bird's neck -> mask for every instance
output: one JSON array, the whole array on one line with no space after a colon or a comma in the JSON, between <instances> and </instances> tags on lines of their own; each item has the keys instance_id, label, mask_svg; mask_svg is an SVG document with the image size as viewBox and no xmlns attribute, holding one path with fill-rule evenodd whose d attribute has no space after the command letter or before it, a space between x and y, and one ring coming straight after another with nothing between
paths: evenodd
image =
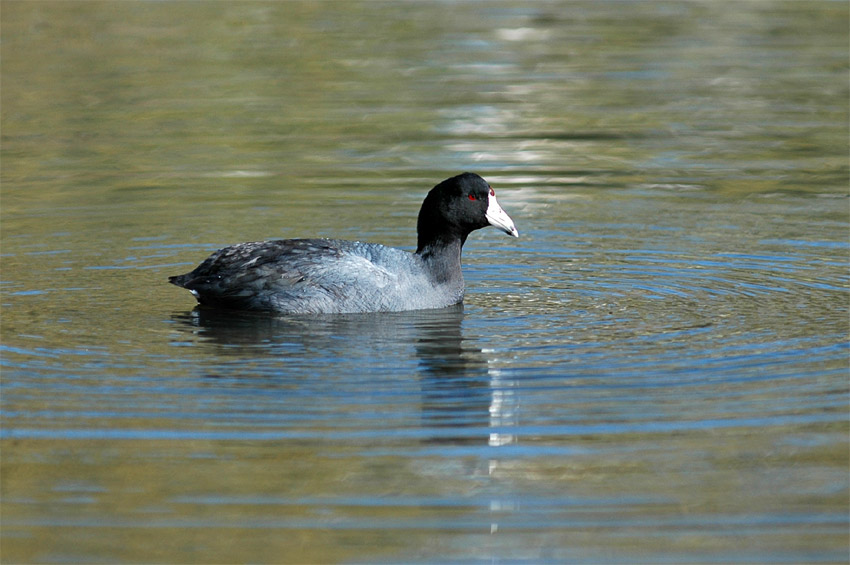
<instances>
[{"instance_id":1,"label":"bird's neck","mask_svg":"<svg viewBox=\"0 0 850 565\"><path fill-rule=\"evenodd\" d=\"M426 242L420 241L416 253L422 258L435 281L442 284L449 283L459 283L462 287L463 283L461 268L461 262L462 246L466 237L453 237L449 238L436 238Z\"/></svg>"}]
</instances>

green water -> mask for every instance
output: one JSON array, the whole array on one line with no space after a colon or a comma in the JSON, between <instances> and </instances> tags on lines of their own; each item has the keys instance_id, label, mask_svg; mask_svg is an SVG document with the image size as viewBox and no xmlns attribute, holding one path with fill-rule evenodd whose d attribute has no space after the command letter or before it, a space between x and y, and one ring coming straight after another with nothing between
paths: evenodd
<instances>
[{"instance_id":1,"label":"green water","mask_svg":"<svg viewBox=\"0 0 850 565\"><path fill-rule=\"evenodd\" d=\"M847 560L848 530L848 7L845 2L232 2L4 2L0 6L0 300L0 408L0 557L5 562L842 562ZM414 248L416 215L423 196L437 181L465 170L480 172L494 187L522 236L517 241L491 229L474 233L464 249L467 296L463 310L311 319L248 317L195 311L192 295L165 282L222 245L266 238L328 236Z\"/></svg>"}]
</instances>

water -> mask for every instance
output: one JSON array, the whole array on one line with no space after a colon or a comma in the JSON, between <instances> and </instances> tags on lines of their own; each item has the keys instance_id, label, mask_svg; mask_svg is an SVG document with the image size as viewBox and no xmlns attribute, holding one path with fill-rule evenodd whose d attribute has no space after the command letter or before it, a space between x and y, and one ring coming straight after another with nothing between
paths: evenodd
<instances>
[{"instance_id":1,"label":"water","mask_svg":"<svg viewBox=\"0 0 850 565\"><path fill-rule=\"evenodd\" d=\"M4 3L2 23L2 475L2 559L9 562L443 562L827 562L848 560L848 171L847 4L839 2L723 3L175 3ZM372 241L412 249L417 208L431 185L462 170L475 170L490 181L522 234L517 241L491 229L475 232L464 250L468 295L463 308L398 314L276 318L194 310L191 295L164 282L227 243L275 237L326 236Z\"/></svg>"}]
</instances>

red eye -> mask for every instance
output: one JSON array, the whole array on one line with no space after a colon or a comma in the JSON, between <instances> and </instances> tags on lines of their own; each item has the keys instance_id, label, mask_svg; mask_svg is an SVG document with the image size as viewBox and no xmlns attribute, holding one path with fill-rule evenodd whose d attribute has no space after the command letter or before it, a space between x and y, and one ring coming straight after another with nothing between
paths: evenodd
<instances>
[{"instance_id":1,"label":"red eye","mask_svg":"<svg viewBox=\"0 0 850 565\"><path fill-rule=\"evenodd\" d=\"M491 186L490 189L490 196L495 196L495 193L494 188L493 190Z\"/></svg>"},{"instance_id":2,"label":"red eye","mask_svg":"<svg viewBox=\"0 0 850 565\"><path fill-rule=\"evenodd\" d=\"M474 201L476 200L476 196L473 194L469 194L468 196L469 200Z\"/></svg>"}]
</instances>

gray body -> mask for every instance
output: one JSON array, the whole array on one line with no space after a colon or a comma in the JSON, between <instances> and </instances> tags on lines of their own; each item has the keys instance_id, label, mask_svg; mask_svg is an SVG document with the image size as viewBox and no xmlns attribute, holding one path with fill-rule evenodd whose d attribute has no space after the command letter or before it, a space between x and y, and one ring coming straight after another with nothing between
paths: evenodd
<instances>
[{"instance_id":1,"label":"gray body","mask_svg":"<svg viewBox=\"0 0 850 565\"><path fill-rule=\"evenodd\" d=\"M327 239L292 239L244 243L219 250L190 273L170 278L172 282L193 292L201 304L232 309L261 310L296 314L365 312L370 311L398 311L446 307L463 301L464 283L458 260L455 272L434 259L377 244Z\"/></svg>"}]
</instances>

